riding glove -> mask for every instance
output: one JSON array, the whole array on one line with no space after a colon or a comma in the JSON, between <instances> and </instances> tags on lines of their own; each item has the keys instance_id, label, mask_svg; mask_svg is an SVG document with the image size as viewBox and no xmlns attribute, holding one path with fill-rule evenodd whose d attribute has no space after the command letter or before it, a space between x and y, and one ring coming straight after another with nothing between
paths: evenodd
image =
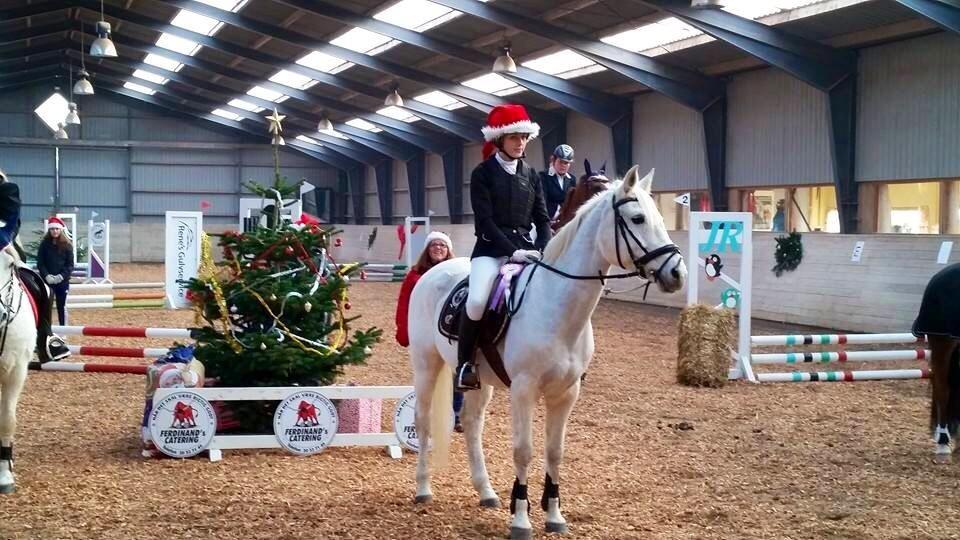
<instances>
[{"instance_id":1,"label":"riding glove","mask_svg":"<svg viewBox=\"0 0 960 540\"><path fill-rule=\"evenodd\" d=\"M540 260L542 256L540 252L536 250L515 250L509 261L516 263L527 263Z\"/></svg>"}]
</instances>

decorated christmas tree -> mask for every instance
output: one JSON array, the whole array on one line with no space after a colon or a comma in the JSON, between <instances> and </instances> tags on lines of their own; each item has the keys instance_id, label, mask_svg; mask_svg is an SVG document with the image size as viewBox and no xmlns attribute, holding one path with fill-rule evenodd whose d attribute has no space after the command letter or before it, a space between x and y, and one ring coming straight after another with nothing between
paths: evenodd
<instances>
[{"instance_id":1,"label":"decorated christmas tree","mask_svg":"<svg viewBox=\"0 0 960 540\"><path fill-rule=\"evenodd\" d=\"M313 224L285 222L281 217L285 199L297 199L301 182L290 183L280 174L279 147L283 142L280 123L283 118L275 112L269 119L274 151L274 180L266 186L251 182L244 185L262 198L266 224L247 232L228 232L220 236L219 244L223 251L223 263L214 264L209 239L204 237L198 278L189 280L188 294L199 319L207 323L196 332L195 357L204 364L207 376L216 378L218 385L236 387L261 386L315 386L332 384L345 365L362 364L371 353L371 346L380 340L381 330L374 328L351 332L351 324L358 317L347 317L350 307L348 291L350 277L361 270L358 264L338 265L328 256L328 247L339 231ZM275 404L266 402L227 402L243 431L269 431Z\"/></svg>"}]
</instances>

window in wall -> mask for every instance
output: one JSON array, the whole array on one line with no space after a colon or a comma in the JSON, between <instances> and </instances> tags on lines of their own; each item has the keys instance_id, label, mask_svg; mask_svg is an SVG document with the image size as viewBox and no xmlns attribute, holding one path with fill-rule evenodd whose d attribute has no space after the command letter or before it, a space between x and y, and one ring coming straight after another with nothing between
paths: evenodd
<instances>
[{"instance_id":1,"label":"window in wall","mask_svg":"<svg viewBox=\"0 0 960 540\"><path fill-rule=\"evenodd\" d=\"M777 232L839 232L839 219L836 202L834 186L809 186L811 187L756 189L741 192L740 206L744 211L753 212L754 230Z\"/></svg>"},{"instance_id":2,"label":"window in wall","mask_svg":"<svg viewBox=\"0 0 960 540\"><path fill-rule=\"evenodd\" d=\"M882 233L917 234L938 234L940 230L940 182L924 182L920 183L887 184L880 186L878 201L878 230Z\"/></svg>"}]
</instances>

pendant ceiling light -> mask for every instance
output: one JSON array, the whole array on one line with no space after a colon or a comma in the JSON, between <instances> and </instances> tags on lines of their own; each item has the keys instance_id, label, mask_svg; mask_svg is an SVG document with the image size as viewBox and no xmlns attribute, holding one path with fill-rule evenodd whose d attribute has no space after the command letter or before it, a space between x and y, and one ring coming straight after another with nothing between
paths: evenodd
<instances>
[{"instance_id":1,"label":"pendant ceiling light","mask_svg":"<svg viewBox=\"0 0 960 540\"><path fill-rule=\"evenodd\" d=\"M495 73L516 73L517 67L515 60L511 57L510 53L511 49L509 43L503 47L501 55L497 57L493 65L492 71Z\"/></svg>"},{"instance_id":2,"label":"pendant ceiling light","mask_svg":"<svg viewBox=\"0 0 960 540\"><path fill-rule=\"evenodd\" d=\"M96 57L108 57L113 58L118 56L116 48L110 37L111 33L111 25L104 20L103 4L103 0L101 0L101 19L96 26L96 33L98 37L92 42L90 50L90 55Z\"/></svg>"},{"instance_id":3,"label":"pendant ceiling light","mask_svg":"<svg viewBox=\"0 0 960 540\"><path fill-rule=\"evenodd\" d=\"M81 68L78 73L78 79L79 79L73 88L73 93L77 95L92 95L95 93L92 85L89 79L89 74L85 68L85 60L84 42L83 44L84 36L83 28L81 22L81 42L80 46L81 56Z\"/></svg>"},{"instance_id":4,"label":"pendant ceiling light","mask_svg":"<svg viewBox=\"0 0 960 540\"><path fill-rule=\"evenodd\" d=\"M394 85L392 91L385 99L384 104L389 107L389 106L404 107L404 99L400 96L398 91L399 87L398 85Z\"/></svg>"}]
</instances>

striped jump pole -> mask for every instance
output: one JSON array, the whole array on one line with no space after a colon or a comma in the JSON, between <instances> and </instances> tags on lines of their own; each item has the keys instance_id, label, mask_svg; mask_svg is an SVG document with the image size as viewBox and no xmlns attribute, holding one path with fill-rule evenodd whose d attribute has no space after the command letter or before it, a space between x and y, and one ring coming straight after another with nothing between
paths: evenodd
<instances>
[{"instance_id":1,"label":"striped jump pole","mask_svg":"<svg viewBox=\"0 0 960 540\"><path fill-rule=\"evenodd\" d=\"M928 379L931 372L927 369L903 369L901 370L862 370L848 371L814 372L768 373L757 373L756 377L761 382L848 382L870 380Z\"/></svg>"},{"instance_id":2,"label":"striped jump pole","mask_svg":"<svg viewBox=\"0 0 960 540\"><path fill-rule=\"evenodd\" d=\"M910 333L887 333L883 334L832 334L810 335L765 335L751 336L751 344L755 346L786 346L809 345L879 344L898 343L912 343L923 342Z\"/></svg>"},{"instance_id":3,"label":"striped jump pole","mask_svg":"<svg viewBox=\"0 0 960 540\"><path fill-rule=\"evenodd\" d=\"M165 307L165 301L145 300L138 300L134 301L110 302L73 303L69 301L65 306L71 310L76 309L156 309Z\"/></svg>"},{"instance_id":4,"label":"striped jump pole","mask_svg":"<svg viewBox=\"0 0 960 540\"><path fill-rule=\"evenodd\" d=\"M91 283L71 284L71 291L81 291L112 290L137 289L164 289L166 285L162 282L132 282L130 283Z\"/></svg>"},{"instance_id":5,"label":"striped jump pole","mask_svg":"<svg viewBox=\"0 0 960 540\"><path fill-rule=\"evenodd\" d=\"M369 271L392 272L406 272L408 267L404 264L395 264L373 263L368 263L363 265L363 269Z\"/></svg>"},{"instance_id":6,"label":"striped jump pole","mask_svg":"<svg viewBox=\"0 0 960 540\"><path fill-rule=\"evenodd\" d=\"M838 351L816 352L786 353L752 354L751 359L752 364L784 364L807 363L852 362L897 361L924 360L930 358L931 351L923 349L915 350L881 351Z\"/></svg>"},{"instance_id":7,"label":"striped jump pole","mask_svg":"<svg viewBox=\"0 0 960 540\"><path fill-rule=\"evenodd\" d=\"M194 331L190 329L170 328L126 327L73 326L53 326L53 332L62 335L76 335L102 337L154 338L190 339L194 338Z\"/></svg>"},{"instance_id":8,"label":"striped jump pole","mask_svg":"<svg viewBox=\"0 0 960 540\"><path fill-rule=\"evenodd\" d=\"M165 293L161 292L133 293L111 294L94 294L72 295L67 297L67 303L85 303L108 302L116 302L140 300L161 300L165 299Z\"/></svg>"},{"instance_id":9,"label":"striped jump pole","mask_svg":"<svg viewBox=\"0 0 960 540\"><path fill-rule=\"evenodd\" d=\"M41 364L40 362L30 362L28 366L29 370L57 372L76 372L99 373L136 374L145 375L147 371L148 366L128 365L106 364L100 364L65 362L54 361Z\"/></svg>"},{"instance_id":10,"label":"striped jump pole","mask_svg":"<svg viewBox=\"0 0 960 540\"><path fill-rule=\"evenodd\" d=\"M68 348L72 354L84 356L117 357L140 358L157 358L165 356L169 352L169 348L139 348L117 347L93 346L85 346L69 345Z\"/></svg>"}]
</instances>

